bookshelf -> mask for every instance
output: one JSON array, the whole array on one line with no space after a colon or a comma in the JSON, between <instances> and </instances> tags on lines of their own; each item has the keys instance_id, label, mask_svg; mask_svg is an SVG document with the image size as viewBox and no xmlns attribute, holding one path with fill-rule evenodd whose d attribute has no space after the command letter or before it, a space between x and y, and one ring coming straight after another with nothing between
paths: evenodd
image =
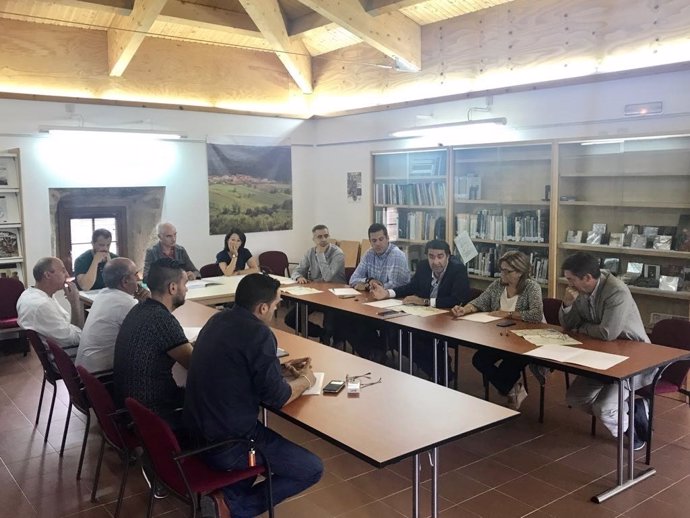
<instances>
[{"instance_id":1,"label":"bookshelf","mask_svg":"<svg viewBox=\"0 0 690 518\"><path fill-rule=\"evenodd\" d=\"M586 141L559 142L557 146L558 162L557 250L558 264L575 251L586 251L619 268L619 276L642 265L658 266L659 274L671 277L690 277L690 242L685 247L680 244L682 228L690 225L690 137L682 135ZM652 283L650 288L636 284L629 285L645 323L649 323L652 312L690 317L690 291L672 291L659 289ZM565 280L559 277L555 287L557 296L562 296ZM602 231L605 224L605 232L598 238L595 230ZM654 238L655 234L670 238Z\"/></svg>"},{"instance_id":2,"label":"bookshelf","mask_svg":"<svg viewBox=\"0 0 690 518\"><path fill-rule=\"evenodd\" d=\"M25 258L23 216L22 206L19 150L11 150L7 151L0 151L0 275L4 277L16 277L27 286Z\"/></svg>"},{"instance_id":3,"label":"bookshelf","mask_svg":"<svg viewBox=\"0 0 690 518\"><path fill-rule=\"evenodd\" d=\"M411 269L414 270L418 261L423 258L423 250L425 242L436 237L446 239L448 196L448 149L409 150L405 152L373 153L373 181L374 221L387 225L391 240L407 254Z\"/></svg>"},{"instance_id":4,"label":"bookshelf","mask_svg":"<svg viewBox=\"0 0 690 518\"><path fill-rule=\"evenodd\" d=\"M497 277L497 259L509 249L518 249L530 256L534 277L546 290L548 277L550 213L551 201L545 190L550 189L552 174L552 142L538 143L465 147L452 148L453 181L452 212L452 237L467 231L480 255L468 264L472 286L483 289Z\"/></svg>"}]
</instances>

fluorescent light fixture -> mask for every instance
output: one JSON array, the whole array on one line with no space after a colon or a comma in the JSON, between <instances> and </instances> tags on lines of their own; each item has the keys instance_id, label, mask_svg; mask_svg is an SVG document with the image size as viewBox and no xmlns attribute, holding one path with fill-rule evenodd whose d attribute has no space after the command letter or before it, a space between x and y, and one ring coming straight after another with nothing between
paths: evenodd
<instances>
[{"instance_id":1,"label":"fluorescent light fixture","mask_svg":"<svg viewBox=\"0 0 690 518\"><path fill-rule=\"evenodd\" d=\"M139 138L164 140L168 139L173 140L186 137L180 133L155 130L137 130L125 129L103 128L75 127L43 127L38 130L49 135L64 136L87 136L91 137L95 136L112 137L120 137Z\"/></svg>"},{"instance_id":2,"label":"fluorescent light fixture","mask_svg":"<svg viewBox=\"0 0 690 518\"><path fill-rule=\"evenodd\" d=\"M662 113L663 109L663 104L660 100L655 102L651 102L632 104L625 105L624 110L624 116L641 116Z\"/></svg>"},{"instance_id":3,"label":"fluorescent light fixture","mask_svg":"<svg viewBox=\"0 0 690 518\"><path fill-rule=\"evenodd\" d=\"M432 136L437 135L442 133L446 135L456 129L460 130L464 128L473 129L480 127L490 128L491 127L505 126L508 120L504 117L498 117L492 118L445 123L432 125L420 126L399 130L391 133L391 136L400 138L409 137Z\"/></svg>"}]
</instances>

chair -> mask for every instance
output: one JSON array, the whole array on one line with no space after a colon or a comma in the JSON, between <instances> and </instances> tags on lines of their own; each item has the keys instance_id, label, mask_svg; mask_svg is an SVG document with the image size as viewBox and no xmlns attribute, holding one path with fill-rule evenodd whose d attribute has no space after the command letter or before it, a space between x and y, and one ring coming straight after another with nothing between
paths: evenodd
<instances>
[{"instance_id":1,"label":"chair","mask_svg":"<svg viewBox=\"0 0 690 518\"><path fill-rule=\"evenodd\" d=\"M367 238L362 240L360 244L360 252L359 259L361 262L361 259L365 254L371 247L371 241Z\"/></svg>"},{"instance_id":2,"label":"chair","mask_svg":"<svg viewBox=\"0 0 690 518\"><path fill-rule=\"evenodd\" d=\"M29 346L25 331L18 325L16 306L17 301L25 289L23 283L17 279L4 277L0 279L0 308L0 335L14 333L18 333L23 340L25 347L23 352L25 357L27 355Z\"/></svg>"},{"instance_id":3,"label":"chair","mask_svg":"<svg viewBox=\"0 0 690 518\"><path fill-rule=\"evenodd\" d=\"M270 274L289 277L288 258L284 252L280 251L268 251L260 254L258 260L262 270Z\"/></svg>"},{"instance_id":4,"label":"chair","mask_svg":"<svg viewBox=\"0 0 690 518\"><path fill-rule=\"evenodd\" d=\"M69 426L72 408L74 407L86 416L86 423L76 478L80 479L90 425L90 406L82 388L81 380L74 364L65 351L58 344L47 338L47 343L50 351L53 355L58 370L68 391L70 398L63 435L60 452L60 456L63 456L67 434Z\"/></svg>"},{"instance_id":5,"label":"chair","mask_svg":"<svg viewBox=\"0 0 690 518\"><path fill-rule=\"evenodd\" d=\"M116 451L122 463L122 477L114 517L118 518L121 507L128 474L128 467L132 452L141 444L137 437L127 426L125 419L129 416L124 409L118 411L109 392L101 381L81 366L76 366L77 371L84 385L88 400L95 413L100 426L102 440L90 501L97 504L96 495L106 443Z\"/></svg>"},{"instance_id":6,"label":"chair","mask_svg":"<svg viewBox=\"0 0 690 518\"><path fill-rule=\"evenodd\" d=\"M646 463L649 464L651 459L652 427L654 414L654 395L679 392L690 397L690 392L684 386L690 367L690 360L682 360L670 364L660 369L657 373L652 384L639 390L638 394L649 401L649 437L647 437ZM657 322L650 335L651 342L658 345L664 345L682 349L690 350L690 322L678 319L666 319Z\"/></svg>"},{"instance_id":7,"label":"chair","mask_svg":"<svg viewBox=\"0 0 690 518\"><path fill-rule=\"evenodd\" d=\"M161 483L192 507L192 518L196 518L198 503L198 497L237 482L264 474L267 480L267 497L269 505L269 517L273 517L270 467L260 451L256 451L264 464L241 470L221 471L210 468L198 455L213 448L238 443L251 443L246 440L228 440L191 451L182 452L176 437L165 421L133 398L127 398L125 404L134 421L136 430L147 453L155 475L156 481ZM152 488L150 493L147 517L151 517L155 484L151 483Z\"/></svg>"},{"instance_id":8,"label":"chair","mask_svg":"<svg viewBox=\"0 0 690 518\"><path fill-rule=\"evenodd\" d=\"M27 330L26 332L29 343L34 350L43 368L43 376L41 392L39 398L39 403L36 416L35 425L36 427L39 421L42 405L46 382L52 385L53 389L53 394L43 443L47 442L53 414L56 397L56 384L58 380L63 379L50 360L47 349L40 337L34 330Z\"/></svg>"},{"instance_id":9,"label":"chair","mask_svg":"<svg viewBox=\"0 0 690 518\"><path fill-rule=\"evenodd\" d=\"M360 241L355 241L343 240L338 242L338 246L342 249L344 256L344 265L346 269L350 267L354 269L357 265L359 261L360 253Z\"/></svg>"},{"instance_id":10,"label":"chair","mask_svg":"<svg viewBox=\"0 0 690 518\"><path fill-rule=\"evenodd\" d=\"M223 276L223 273L220 267L217 263L211 263L205 265L201 267L200 272L202 278L211 277Z\"/></svg>"},{"instance_id":11,"label":"chair","mask_svg":"<svg viewBox=\"0 0 690 518\"><path fill-rule=\"evenodd\" d=\"M345 280L348 285L350 281L350 279L352 275L356 269L356 267L345 267Z\"/></svg>"}]
</instances>

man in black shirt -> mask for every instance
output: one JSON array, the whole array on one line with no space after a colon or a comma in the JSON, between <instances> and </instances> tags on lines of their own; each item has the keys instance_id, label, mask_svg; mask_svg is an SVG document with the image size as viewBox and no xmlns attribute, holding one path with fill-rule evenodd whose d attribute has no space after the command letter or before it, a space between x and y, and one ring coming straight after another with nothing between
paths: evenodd
<instances>
[{"instance_id":1,"label":"man in black shirt","mask_svg":"<svg viewBox=\"0 0 690 518\"><path fill-rule=\"evenodd\" d=\"M189 369L192 352L192 347L185 335L181 326L170 313L185 302L187 277L179 263L168 257L156 261L151 265L148 280L151 297L133 307L124 319L116 340L114 355L113 378L116 401L123 407L125 397L132 397L164 418L176 432L182 431L182 421L179 411L184 401L184 391L174 382L171 369L176 362Z\"/></svg>"},{"instance_id":2,"label":"man in black shirt","mask_svg":"<svg viewBox=\"0 0 690 518\"><path fill-rule=\"evenodd\" d=\"M276 338L268 326L280 301L278 281L261 274L249 274L239 283L236 293L234 307L213 316L200 332L194 350L192 365L188 373L184 411L185 421L190 434L204 444L230 439L251 439L268 460L273 474L272 483L274 505L310 487L320 479L323 469L322 461L309 451L287 440L256 420L261 406L280 408L290 403L316 382L308 359L296 360L282 368L277 358ZM224 505L229 505L233 518L255 517L267 510L265 482L254 484L252 479L223 488ZM212 467L223 470L248 468L248 445L239 445L209 451L204 458Z\"/></svg>"}]
</instances>

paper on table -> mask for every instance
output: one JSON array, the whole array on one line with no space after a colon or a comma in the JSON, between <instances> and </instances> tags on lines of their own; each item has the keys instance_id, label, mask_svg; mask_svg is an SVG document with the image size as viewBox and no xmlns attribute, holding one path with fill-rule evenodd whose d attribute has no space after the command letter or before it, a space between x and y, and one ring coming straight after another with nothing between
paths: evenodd
<instances>
[{"instance_id":1,"label":"paper on table","mask_svg":"<svg viewBox=\"0 0 690 518\"><path fill-rule=\"evenodd\" d=\"M444 313L448 311L432 307L426 306L412 305L404 304L399 306L398 310L409 314L422 317L426 317Z\"/></svg>"},{"instance_id":2,"label":"paper on table","mask_svg":"<svg viewBox=\"0 0 690 518\"><path fill-rule=\"evenodd\" d=\"M291 278L287 277L270 274L270 278L271 277L279 281L281 285L290 285L295 284L298 282L297 281Z\"/></svg>"},{"instance_id":3,"label":"paper on table","mask_svg":"<svg viewBox=\"0 0 690 518\"><path fill-rule=\"evenodd\" d=\"M325 374L324 372L313 372L316 379L315 384L310 388L304 391L302 395L320 395L322 387Z\"/></svg>"},{"instance_id":4,"label":"paper on table","mask_svg":"<svg viewBox=\"0 0 690 518\"><path fill-rule=\"evenodd\" d=\"M555 329L547 328L545 329L535 329L511 330L515 335L520 336L531 343L538 346L555 345L579 345L583 343Z\"/></svg>"},{"instance_id":5,"label":"paper on table","mask_svg":"<svg viewBox=\"0 0 690 518\"><path fill-rule=\"evenodd\" d=\"M296 296L313 294L317 293L321 293L321 291L313 288L302 286L294 286L286 288L282 288L283 291L292 295L296 295Z\"/></svg>"},{"instance_id":6,"label":"paper on table","mask_svg":"<svg viewBox=\"0 0 690 518\"><path fill-rule=\"evenodd\" d=\"M205 286L209 285L214 283L204 280L192 280L187 282L186 287L189 289L207 287Z\"/></svg>"},{"instance_id":7,"label":"paper on table","mask_svg":"<svg viewBox=\"0 0 690 518\"><path fill-rule=\"evenodd\" d=\"M403 301L399 299L385 299L385 300L363 303L366 305L379 308L386 308L398 306L402 305Z\"/></svg>"},{"instance_id":8,"label":"paper on table","mask_svg":"<svg viewBox=\"0 0 690 518\"><path fill-rule=\"evenodd\" d=\"M183 327L183 331L189 342L194 342L197 338L199 333L202 328L200 327Z\"/></svg>"},{"instance_id":9,"label":"paper on table","mask_svg":"<svg viewBox=\"0 0 690 518\"><path fill-rule=\"evenodd\" d=\"M345 298L349 298L357 296L361 293L353 288L348 287L346 288L330 288L328 291L339 297Z\"/></svg>"},{"instance_id":10,"label":"paper on table","mask_svg":"<svg viewBox=\"0 0 690 518\"><path fill-rule=\"evenodd\" d=\"M606 370L627 359L629 357L567 346L555 345L546 345L524 353L524 355L554 360L566 363L571 363L601 370Z\"/></svg>"},{"instance_id":11,"label":"paper on table","mask_svg":"<svg viewBox=\"0 0 690 518\"><path fill-rule=\"evenodd\" d=\"M502 317L493 316L486 312L479 312L473 313L458 318L461 320L466 320L483 323L486 323L498 320L500 320Z\"/></svg>"},{"instance_id":12,"label":"paper on table","mask_svg":"<svg viewBox=\"0 0 690 518\"><path fill-rule=\"evenodd\" d=\"M471 239L467 231L463 231L455 238L454 242L458 250L462 260L466 266L472 259L478 255L478 252Z\"/></svg>"}]
</instances>

